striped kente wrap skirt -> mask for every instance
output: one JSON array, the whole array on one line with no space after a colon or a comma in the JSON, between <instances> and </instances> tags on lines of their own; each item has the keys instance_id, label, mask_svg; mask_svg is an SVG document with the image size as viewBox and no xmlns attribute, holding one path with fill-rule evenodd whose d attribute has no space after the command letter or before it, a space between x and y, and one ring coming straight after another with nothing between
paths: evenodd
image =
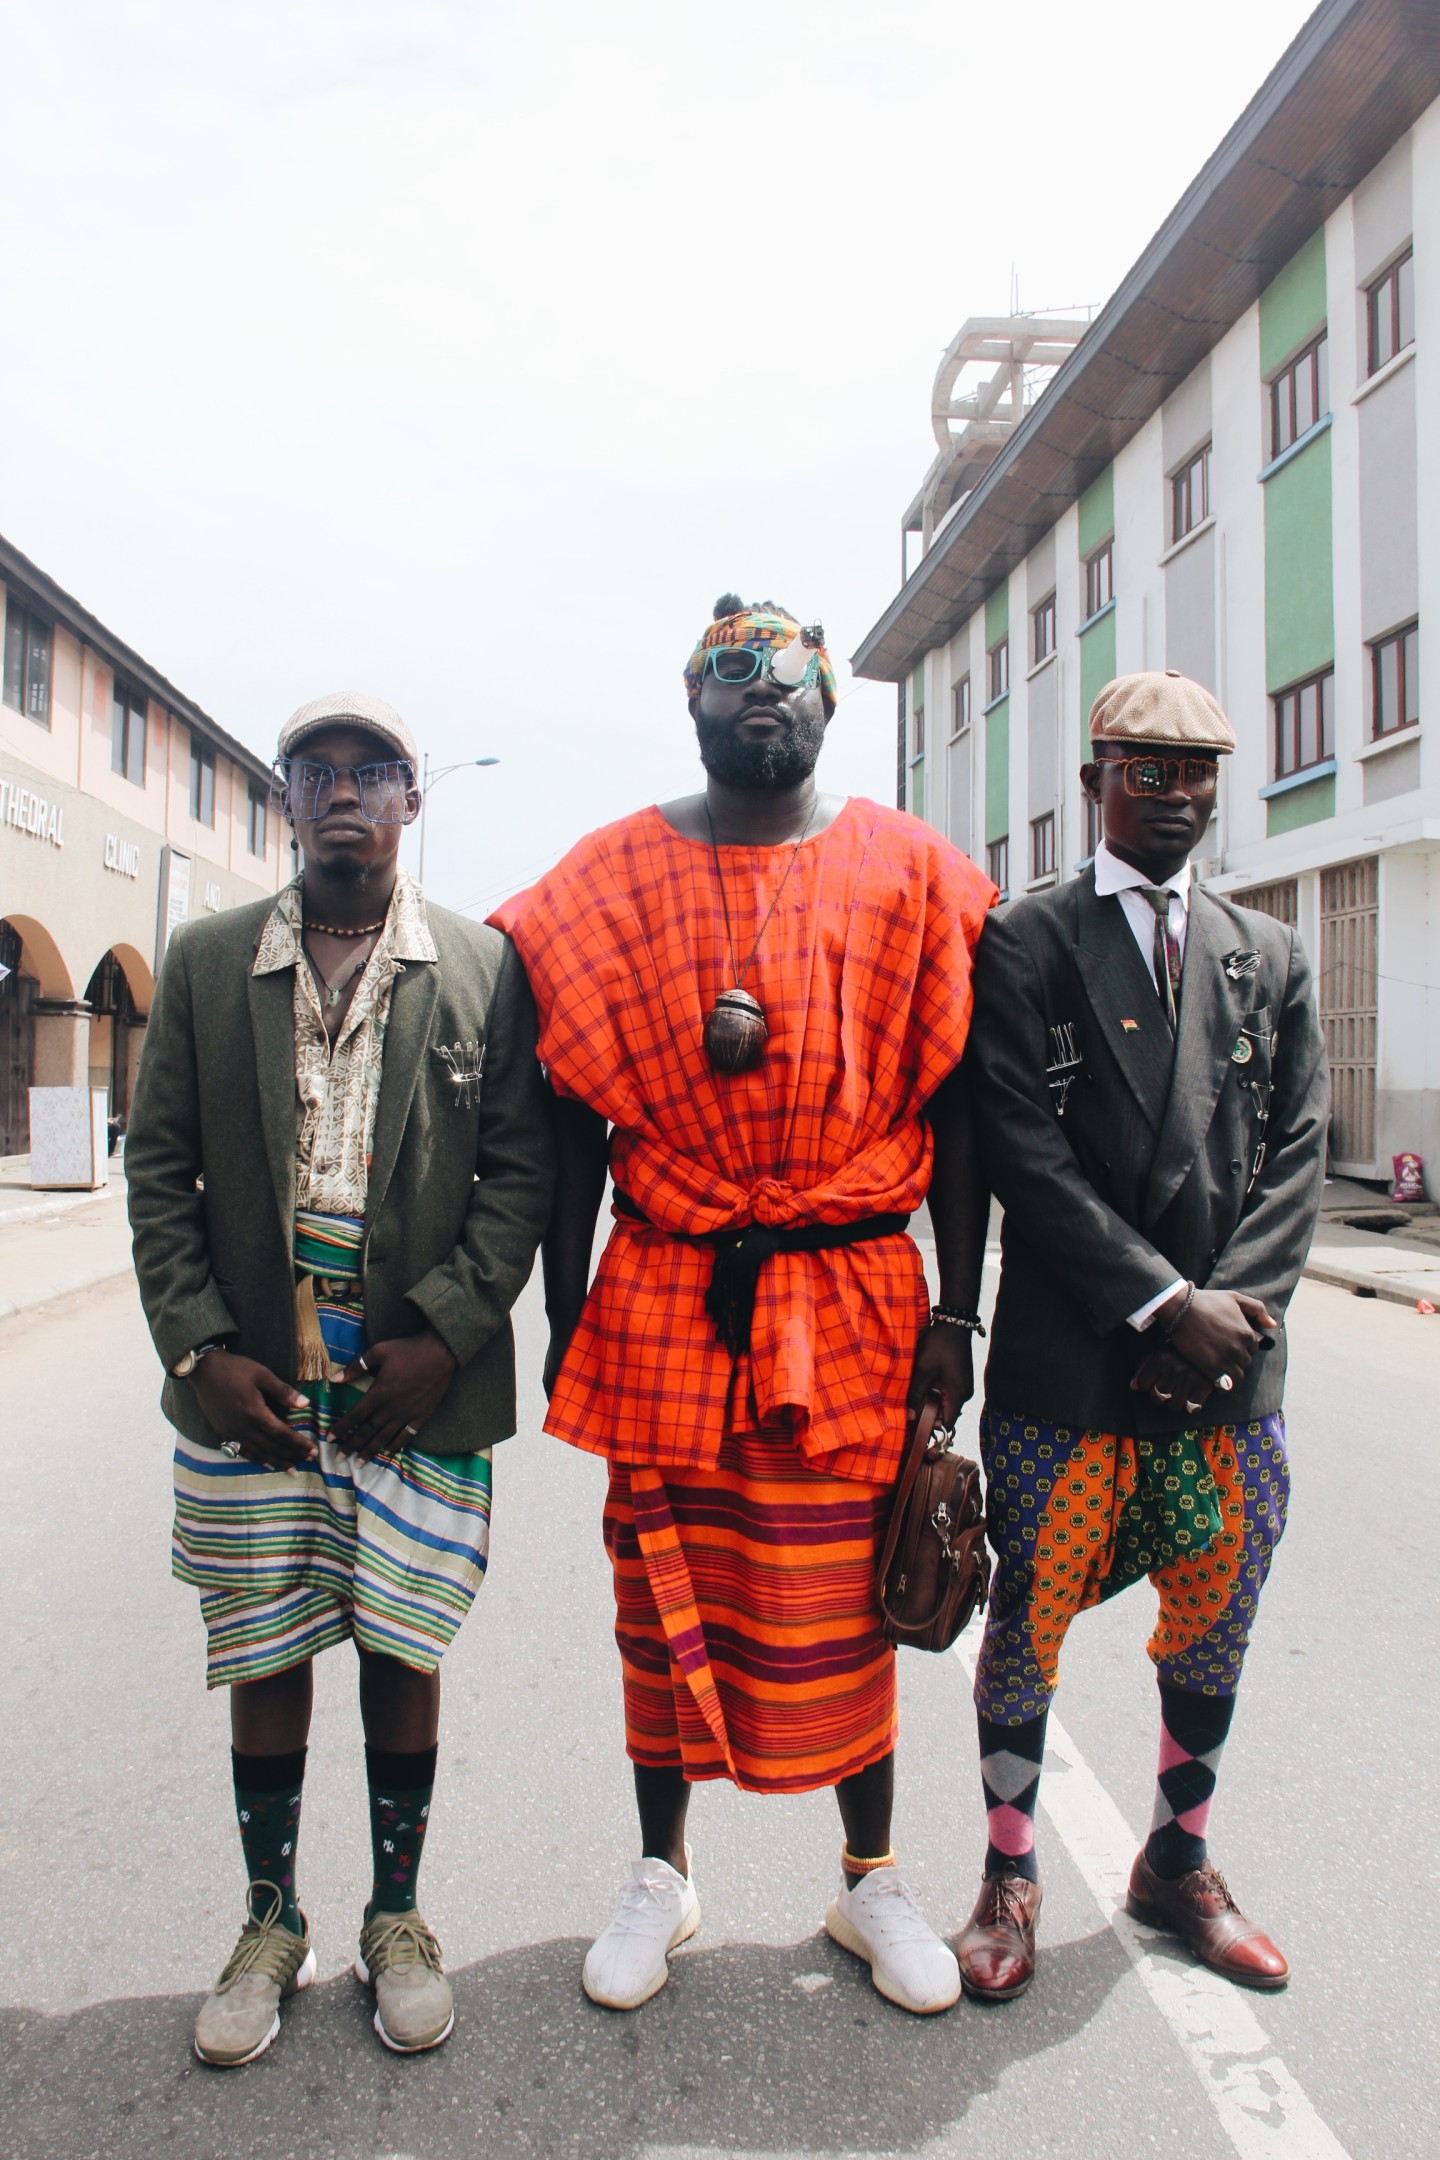
<instances>
[{"instance_id":1,"label":"striped kente wrap skirt","mask_svg":"<svg viewBox=\"0 0 1440 2160\"><path fill-rule=\"evenodd\" d=\"M361 1392L329 1378L298 1383L308 1407L287 1413L287 1422L319 1444L319 1464L288 1475L178 1438L174 1460L175 1508L171 1571L198 1589L208 1640L207 1681L211 1688L254 1680L298 1664L350 1636L362 1648L425 1672L434 1671L484 1581L492 1495L490 1451L433 1457L411 1447L384 1461L361 1461L337 1448L329 1436ZM364 1227L358 1219L297 1214L295 1249L297 1271L312 1276L317 1316L332 1367L340 1370L366 1349L359 1266Z\"/></svg>"},{"instance_id":2,"label":"striped kente wrap skirt","mask_svg":"<svg viewBox=\"0 0 1440 2160\"><path fill-rule=\"evenodd\" d=\"M658 1471L612 1464L603 1526L614 1577L628 1755L638 1765L681 1769L689 1781L723 1777L756 1792L802 1792L833 1784L891 1752L897 1735L895 1656L883 1635L872 1582L891 1488L827 1476L807 1466L789 1433L771 1429L730 1433L714 1470Z\"/></svg>"}]
</instances>

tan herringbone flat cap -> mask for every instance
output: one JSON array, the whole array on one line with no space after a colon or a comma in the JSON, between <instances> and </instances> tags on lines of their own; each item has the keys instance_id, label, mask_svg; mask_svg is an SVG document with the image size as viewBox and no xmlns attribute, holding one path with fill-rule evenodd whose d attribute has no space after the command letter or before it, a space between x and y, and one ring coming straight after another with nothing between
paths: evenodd
<instances>
[{"instance_id":1,"label":"tan herringbone flat cap","mask_svg":"<svg viewBox=\"0 0 1440 2160\"><path fill-rule=\"evenodd\" d=\"M1089 710L1089 729L1092 742L1121 742L1158 745L1222 754L1234 751L1237 736L1216 699L1202 685L1174 670L1139 672L1114 679L1103 688Z\"/></svg>"},{"instance_id":2,"label":"tan herringbone flat cap","mask_svg":"<svg viewBox=\"0 0 1440 2160\"><path fill-rule=\"evenodd\" d=\"M395 708L385 701L364 693L341 691L313 699L294 712L281 730L276 754L282 759L288 758L305 738L327 726L352 725L379 737L393 749L397 758L407 761L418 778L421 765L412 733Z\"/></svg>"}]
</instances>

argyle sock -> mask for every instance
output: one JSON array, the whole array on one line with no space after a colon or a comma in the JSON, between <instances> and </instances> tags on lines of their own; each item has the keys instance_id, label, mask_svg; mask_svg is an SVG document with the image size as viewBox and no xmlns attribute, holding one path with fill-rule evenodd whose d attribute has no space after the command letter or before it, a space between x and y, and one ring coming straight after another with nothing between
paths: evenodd
<instances>
[{"instance_id":1,"label":"argyle sock","mask_svg":"<svg viewBox=\"0 0 1440 2160\"><path fill-rule=\"evenodd\" d=\"M415 1909L417 1878L430 1809L438 1750L434 1747L411 1753L393 1753L367 1745L365 1750L370 1806L374 1882L367 1917L377 1911L404 1912Z\"/></svg>"},{"instance_id":2,"label":"argyle sock","mask_svg":"<svg viewBox=\"0 0 1440 2160\"><path fill-rule=\"evenodd\" d=\"M1145 1860L1157 1876L1173 1879L1203 1867L1207 1857L1206 1831L1218 1765L1234 1711L1235 1696L1200 1695L1162 1683L1159 1688L1162 1717L1154 1813L1145 1848Z\"/></svg>"},{"instance_id":3,"label":"argyle sock","mask_svg":"<svg viewBox=\"0 0 1440 2160\"><path fill-rule=\"evenodd\" d=\"M263 1919L274 1903L270 1890L253 1887L262 1884L274 1885L281 1894L280 1924L295 1934L304 1934L304 1924L295 1896L295 1860L307 1750L303 1748L282 1755L250 1755L232 1749L232 1769L236 1808L249 1880L251 1913Z\"/></svg>"},{"instance_id":4,"label":"argyle sock","mask_svg":"<svg viewBox=\"0 0 1440 2160\"><path fill-rule=\"evenodd\" d=\"M1011 1872L1033 1882L1039 1880L1034 1851L1034 1813L1038 1795L1048 1712L1017 1726L1002 1726L978 1715L981 1775L987 1814L988 1845L983 1869L986 1877Z\"/></svg>"}]
</instances>

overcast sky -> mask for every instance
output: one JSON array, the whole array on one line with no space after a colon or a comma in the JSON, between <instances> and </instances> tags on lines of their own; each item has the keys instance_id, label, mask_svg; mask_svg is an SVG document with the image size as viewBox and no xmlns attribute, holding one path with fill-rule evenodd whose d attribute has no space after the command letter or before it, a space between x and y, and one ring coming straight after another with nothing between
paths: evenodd
<instances>
[{"instance_id":1,"label":"overcast sky","mask_svg":"<svg viewBox=\"0 0 1440 2160\"><path fill-rule=\"evenodd\" d=\"M933 455L928 401L938 357L966 315L1007 311L1014 271L1024 309L1103 302L1305 19L1303 0L1209 0L1203 9L1144 0L1034 0L1016 9L956 0L524 1L251 0L243 9L193 0L1 0L0 531L244 741L268 755L279 722L302 699L338 686L371 689L399 705L436 762L493 754L500 767L447 779L431 803L427 884L436 899L482 912L596 823L698 784L698 764L678 674L717 594L730 586L824 620L843 690L822 772L832 789L892 797L894 690L854 684L844 662L897 587L900 517Z\"/></svg>"}]
</instances>

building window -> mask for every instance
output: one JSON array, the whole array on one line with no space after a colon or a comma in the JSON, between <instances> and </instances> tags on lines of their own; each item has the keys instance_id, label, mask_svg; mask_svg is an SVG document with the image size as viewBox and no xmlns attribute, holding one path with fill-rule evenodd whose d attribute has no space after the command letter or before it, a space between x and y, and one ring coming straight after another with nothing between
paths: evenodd
<instances>
[{"instance_id":1,"label":"building window","mask_svg":"<svg viewBox=\"0 0 1440 2160\"><path fill-rule=\"evenodd\" d=\"M1107 540L1104 545L1087 559L1085 565L1086 597L1086 618L1092 617L1109 604L1114 597L1113 578L1113 540Z\"/></svg>"},{"instance_id":2,"label":"building window","mask_svg":"<svg viewBox=\"0 0 1440 2160\"><path fill-rule=\"evenodd\" d=\"M51 625L25 608L13 595L7 596L3 669L3 701L48 729L50 722Z\"/></svg>"},{"instance_id":3,"label":"building window","mask_svg":"<svg viewBox=\"0 0 1440 2160\"><path fill-rule=\"evenodd\" d=\"M1371 737L1376 740L1419 722L1418 624L1413 624L1370 646L1372 678Z\"/></svg>"},{"instance_id":4,"label":"building window","mask_svg":"<svg viewBox=\"0 0 1440 2160\"><path fill-rule=\"evenodd\" d=\"M1052 812L1031 821L1031 879L1036 880L1053 874L1055 870L1055 819Z\"/></svg>"},{"instance_id":5,"label":"building window","mask_svg":"<svg viewBox=\"0 0 1440 2160\"><path fill-rule=\"evenodd\" d=\"M988 701L992 703L1007 694L1009 689L1009 653L1007 636L987 652L988 676Z\"/></svg>"},{"instance_id":6,"label":"building window","mask_svg":"<svg viewBox=\"0 0 1440 2160\"><path fill-rule=\"evenodd\" d=\"M999 889L1002 895L1008 892L1009 881L1008 858L1008 835L990 843L987 848L987 871L992 881Z\"/></svg>"},{"instance_id":7,"label":"building window","mask_svg":"<svg viewBox=\"0 0 1440 2160\"><path fill-rule=\"evenodd\" d=\"M924 756L925 750L925 711L923 706L917 705L913 712L912 723L912 762Z\"/></svg>"},{"instance_id":8,"label":"building window","mask_svg":"<svg viewBox=\"0 0 1440 2160\"><path fill-rule=\"evenodd\" d=\"M267 791L251 783L249 788L248 807L247 841L248 853L261 859L265 856L267 845Z\"/></svg>"},{"instance_id":9,"label":"building window","mask_svg":"<svg viewBox=\"0 0 1440 2160\"><path fill-rule=\"evenodd\" d=\"M968 673L952 686L952 737L965 733L971 725L971 680Z\"/></svg>"},{"instance_id":10,"label":"building window","mask_svg":"<svg viewBox=\"0 0 1440 2160\"><path fill-rule=\"evenodd\" d=\"M1327 671L1274 697L1274 779L1281 779L1331 759L1334 754L1334 670Z\"/></svg>"},{"instance_id":11,"label":"building window","mask_svg":"<svg viewBox=\"0 0 1440 2160\"><path fill-rule=\"evenodd\" d=\"M112 769L142 789L145 785L147 701L142 694L127 687L117 678L114 684L112 699Z\"/></svg>"},{"instance_id":12,"label":"building window","mask_svg":"<svg viewBox=\"0 0 1440 2160\"><path fill-rule=\"evenodd\" d=\"M1394 263L1367 292L1368 352L1368 372L1372 374L1414 341L1414 270L1412 249Z\"/></svg>"},{"instance_id":13,"label":"building window","mask_svg":"<svg viewBox=\"0 0 1440 2160\"><path fill-rule=\"evenodd\" d=\"M1209 467L1211 446L1207 443L1171 479L1172 499L1171 543L1177 543L1209 516Z\"/></svg>"},{"instance_id":14,"label":"building window","mask_svg":"<svg viewBox=\"0 0 1440 2160\"><path fill-rule=\"evenodd\" d=\"M215 820L215 751L192 733L190 768L190 816L198 823L213 827Z\"/></svg>"},{"instance_id":15,"label":"building window","mask_svg":"<svg viewBox=\"0 0 1440 2160\"><path fill-rule=\"evenodd\" d=\"M1053 592L1032 611L1032 664L1037 665L1054 653L1056 646L1056 609L1055 596Z\"/></svg>"},{"instance_id":16,"label":"building window","mask_svg":"<svg viewBox=\"0 0 1440 2160\"><path fill-rule=\"evenodd\" d=\"M1328 338L1324 332L1270 384L1271 458L1277 457L1310 429L1329 409L1328 370Z\"/></svg>"},{"instance_id":17,"label":"building window","mask_svg":"<svg viewBox=\"0 0 1440 2160\"><path fill-rule=\"evenodd\" d=\"M1100 805L1087 795L1084 799L1085 823L1085 852L1087 861L1093 858L1103 837L1103 825Z\"/></svg>"}]
</instances>

